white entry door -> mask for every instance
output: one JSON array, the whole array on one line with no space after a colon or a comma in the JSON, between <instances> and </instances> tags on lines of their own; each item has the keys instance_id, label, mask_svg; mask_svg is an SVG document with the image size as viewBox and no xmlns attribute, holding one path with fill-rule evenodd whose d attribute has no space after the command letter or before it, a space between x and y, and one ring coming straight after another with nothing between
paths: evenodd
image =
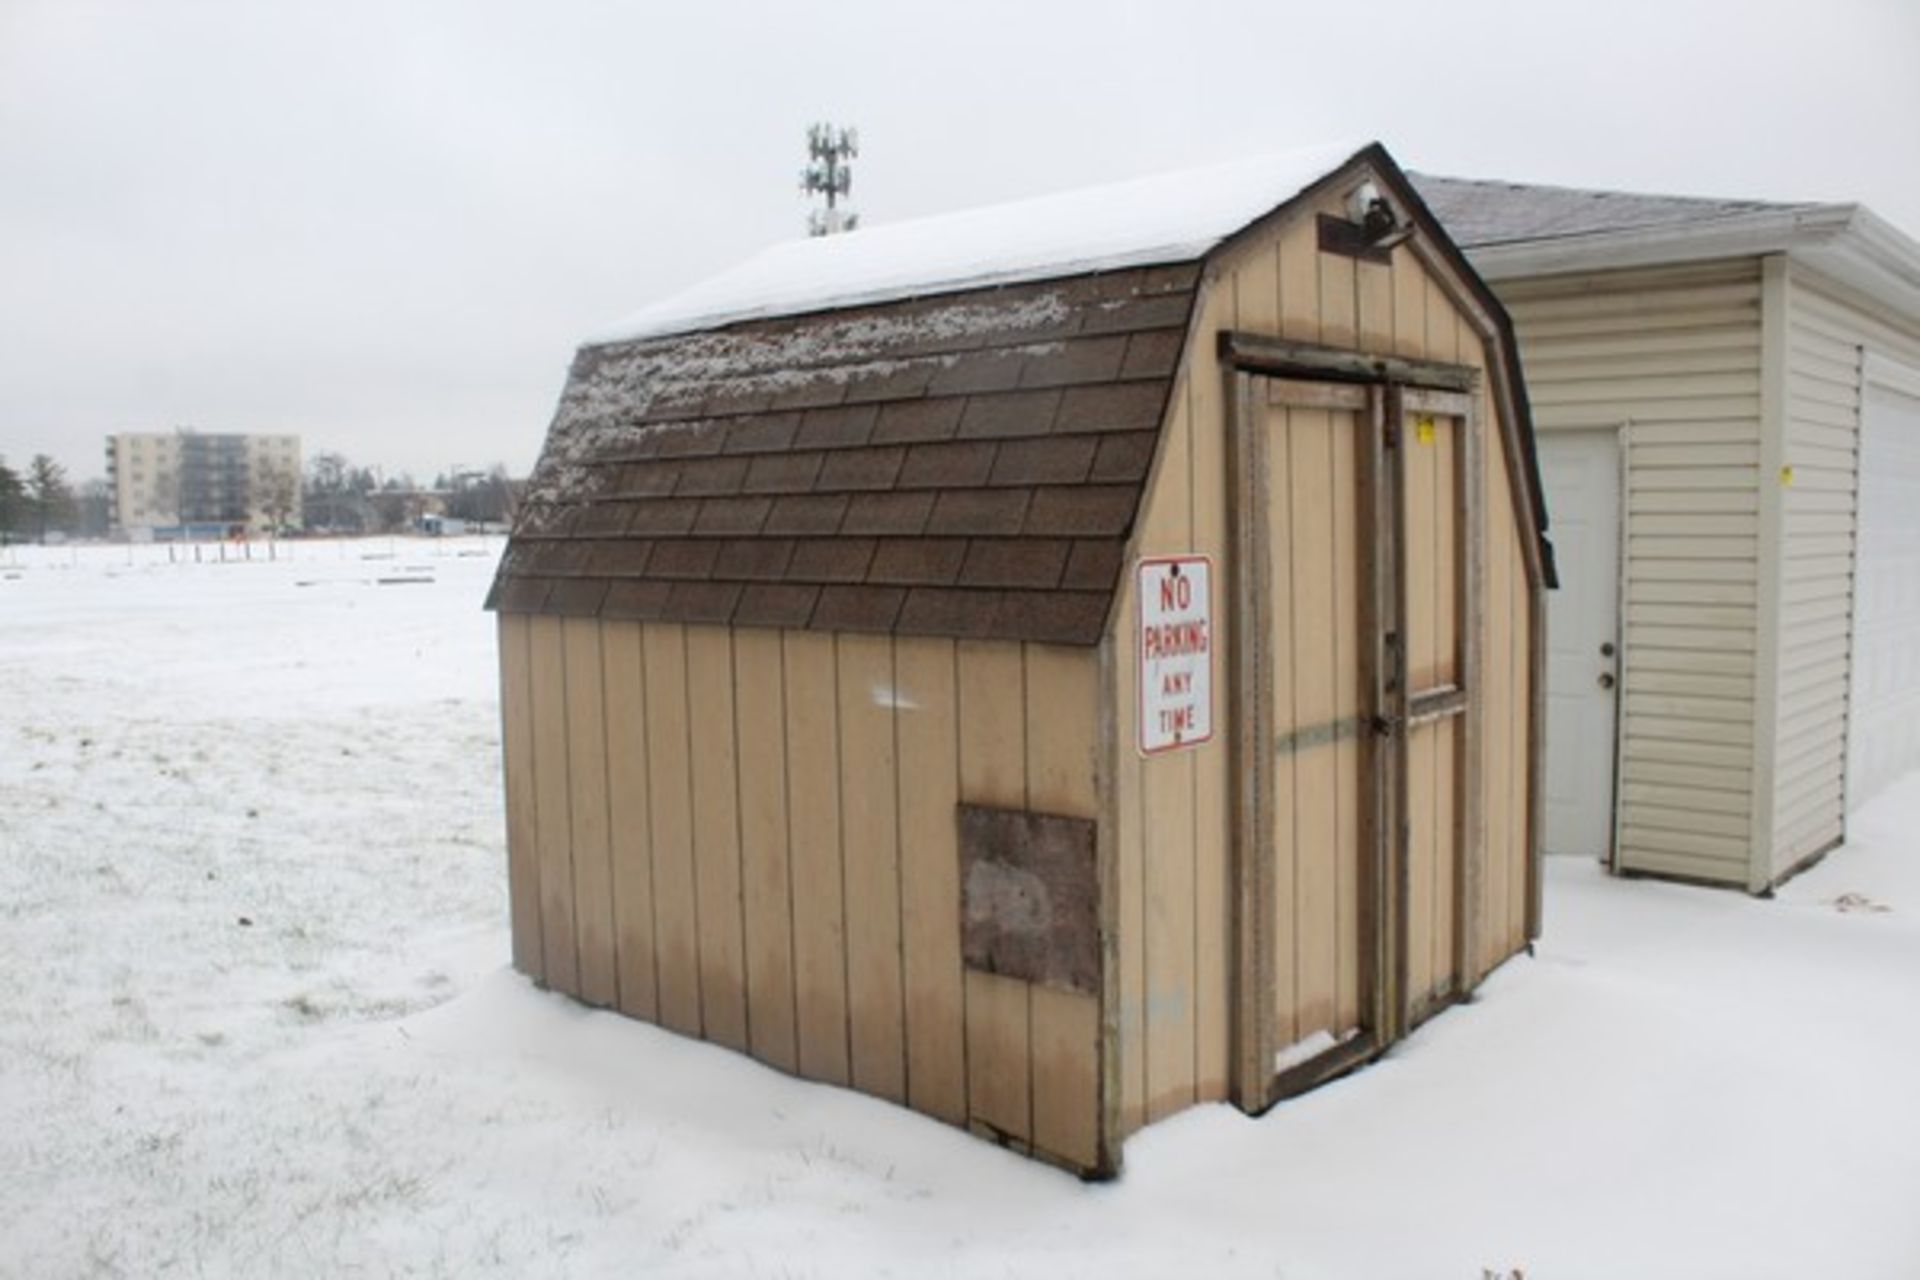
<instances>
[{"instance_id":1,"label":"white entry door","mask_svg":"<svg viewBox=\"0 0 1920 1280\"><path fill-rule=\"evenodd\" d=\"M1907 770L1920 768L1920 371L1877 361L1869 366L1861 428L1847 795L1849 806L1863 802Z\"/></svg>"},{"instance_id":2,"label":"white entry door","mask_svg":"<svg viewBox=\"0 0 1920 1280\"><path fill-rule=\"evenodd\" d=\"M1560 586L1547 595L1548 646L1544 848L1547 853L1603 858L1610 852L1613 814L1619 582L1619 455L1615 430L1541 433L1538 448Z\"/></svg>"}]
</instances>

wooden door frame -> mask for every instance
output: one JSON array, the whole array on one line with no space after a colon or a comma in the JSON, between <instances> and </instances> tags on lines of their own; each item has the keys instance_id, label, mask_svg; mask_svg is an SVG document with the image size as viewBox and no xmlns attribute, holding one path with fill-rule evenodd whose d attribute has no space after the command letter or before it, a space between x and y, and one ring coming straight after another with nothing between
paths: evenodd
<instances>
[{"instance_id":1,"label":"wooden door frame","mask_svg":"<svg viewBox=\"0 0 1920 1280\"><path fill-rule=\"evenodd\" d=\"M1484 541L1479 414L1475 409L1478 372L1470 367L1369 355L1225 331L1219 337L1227 407L1229 578L1234 640L1228 682L1234 729L1229 742L1235 788L1232 831L1234 975L1230 1087L1235 1104L1252 1113L1375 1058L1407 1031L1412 1013L1406 981L1407 929L1406 727L1415 710L1408 699L1405 654L1404 454L1397 441L1404 413L1424 409L1463 418L1454 482L1462 510L1460 572L1456 573L1459 686L1465 693L1456 826L1461 873L1456 882L1456 995L1472 989L1483 822L1479 782L1481 597L1479 549ZM1269 927L1275 875L1271 786L1274 718L1270 641L1265 633L1272 547L1267 486L1266 395L1256 404L1255 388L1288 386L1284 404L1358 412L1365 422L1356 479L1364 535L1358 552L1361 583L1361 682L1372 701L1360 714L1372 722L1366 765L1363 841L1368 911L1362 923L1367 1032L1282 1072L1275 1072L1275 955Z\"/></svg>"}]
</instances>

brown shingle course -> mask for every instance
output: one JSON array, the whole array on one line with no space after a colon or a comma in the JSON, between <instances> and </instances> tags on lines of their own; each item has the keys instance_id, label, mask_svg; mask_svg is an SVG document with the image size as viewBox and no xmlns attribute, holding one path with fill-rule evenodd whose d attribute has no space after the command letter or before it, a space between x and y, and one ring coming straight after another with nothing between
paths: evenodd
<instances>
[{"instance_id":1,"label":"brown shingle course","mask_svg":"<svg viewBox=\"0 0 1920 1280\"><path fill-rule=\"evenodd\" d=\"M606 580L577 578L561 580L554 583L543 607L543 612L568 616L598 616L610 585Z\"/></svg>"},{"instance_id":2,"label":"brown shingle course","mask_svg":"<svg viewBox=\"0 0 1920 1280\"><path fill-rule=\"evenodd\" d=\"M958 577L968 544L962 539L916 538L881 539L867 574L867 581L874 584L917 585L948 585Z\"/></svg>"},{"instance_id":3,"label":"brown shingle course","mask_svg":"<svg viewBox=\"0 0 1920 1280\"><path fill-rule=\"evenodd\" d=\"M614 491L622 496L635 497L666 496L678 481L680 466L679 462L653 461L625 463Z\"/></svg>"},{"instance_id":4,"label":"brown shingle course","mask_svg":"<svg viewBox=\"0 0 1920 1280\"><path fill-rule=\"evenodd\" d=\"M729 622L744 588L743 584L727 582L683 582L672 583L665 607L667 615L680 622L722 624Z\"/></svg>"},{"instance_id":5,"label":"brown shingle course","mask_svg":"<svg viewBox=\"0 0 1920 1280\"><path fill-rule=\"evenodd\" d=\"M1062 402L1062 391L1048 389L1012 392L969 397L957 433L960 438L1010 438L1045 434L1053 429L1056 414Z\"/></svg>"},{"instance_id":6,"label":"brown shingle course","mask_svg":"<svg viewBox=\"0 0 1920 1280\"><path fill-rule=\"evenodd\" d=\"M949 439L956 433L966 401L956 398L907 401L885 405L880 412L872 436L873 444L908 443Z\"/></svg>"},{"instance_id":7,"label":"brown shingle course","mask_svg":"<svg viewBox=\"0 0 1920 1280\"><path fill-rule=\"evenodd\" d=\"M879 412L875 405L866 405L813 409L804 414L794 441L794 447L804 449L834 449L854 447L867 444Z\"/></svg>"},{"instance_id":8,"label":"brown shingle course","mask_svg":"<svg viewBox=\"0 0 1920 1280\"><path fill-rule=\"evenodd\" d=\"M747 457L706 457L682 463L680 477L673 494L677 497L695 497L739 493L751 462Z\"/></svg>"},{"instance_id":9,"label":"brown shingle course","mask_svg":"<svg viewBox=\"0 0 1920 1280\"><path fill-rule=\"evenodd\" d=\"M1023 367L1020 385L1024 387L1050 387L1110 381L1117 373L1126 352L1127 340L1123 335L1078 339L1057 344L1048 351L1031 354Z\"/></svg>"},{"instance_id":10,"label":"brown shingle course","mask_svg":"<svg viewBox=\"0 0 1920 1280\"><path fill-rule=\"evenodd\" d=\"M846 388L845 379L825 374L817 374L797 375L785 380L770 396L769 409L774 411L789 410L810 410L841 404Z\"/></svg>"},{"instance_id":11,"label":"brown shingle course","mask_svg":"<svg viewBox=\"0 0 1920 1280\"><path fill-rule=\"evenodd\" d=\"M937 359L918 358L907 360L891 360L855 369L850 377L844 401L849 405L875 402L892 402L916 398L926 394L928 386L941 366Z\"/></svg>"},{"instance_id":12,"label":"brown shingle course","mask_svg":"<svg viewBox=\"0 0 1920 1280\"><path fill-rule=\"evenodd\" d=\"M1083 325L1083 333L1125 333L1164 328L1184 328L1191 305L1191 294L1182 294L1109 300L1087 311Z\"/></svg>"},{"instance_id":13,"label":"brown shingle course","mask_svg":"<svg viewBox=\"0 0 1920 1280\"><path fill-rule=\"evenodd\" d=\"M828 454L815 481L815 489L819 492L836 492L882 490L892 488L904 461L906 451L902 446L839 450Z\"/></svg>"},{"instance_id":14,"label":"brown shingle course","mask_svg":"<svg viewBox=\"0 0 1920 1280\"><path fill-rule=\"evenodd\" d=\"M784 496L776 499L762 529L763 535L826 535L838 531L848 510L848 497L842 494Z\"/></svg>"},{"instance_id":15,"label":"brown shingle course","mask_svg":"<svg viewBox=\"0 0 1920 1280\"><path fill-rule=\"evenodd\" d=\"M825 455L817 452L766 454L754 458L741 487L742 492L778 494L806 493L812 489Z\"/></svg>"},{"instance_id":16,"label":"brown shingle course","mask_svg":"<svg viewBox=\"0 0 1920 1280\"><path fill-rule=\"evenodd\" d=\"M722 451L729 454L781 452L789 448L799 428L800 416L799 412L764 413L730 422L727 427Z\"/></svg>"},{"instance_id":17,"label":"brown shingle course","mask_svg":"<svg viewBox=\"0 0 1920 1280\"><path fill-rule=\"evenodd\" d=\"M694 532L702 536L730 535L741 536L757 533L764 523L773 505L773 499L764 497L706 498L695 521Z\"/></svg>"},{"instance_id":18,"label":"brown shingle course","mask_svg":"<svg viewBox=\"0 0 1920 1280\"><path fill-rule=\"evenodd\" d=\"M928 390L932 396L962 395L1011 390L1019 385L1027 359L1019 350L997 349L973 351L948 358L941 369L931 378Z\"/></svg>"},{"instance_id":19,"label":"brown shingle course","mask_svg":"<svg viewBox=\"0 0 1920 1280\"><path fill-rule=\"evenodd\" d=\"M1156 433L1140 431L1108 433L1098 437L1098 450L1087 478L1095 483L1125 483L1143 481L1149 472L1158 437ZM1095 437L1074 437L1091 439Z\"/></svg>"},{"instance_id":20,"label":"brown shingle course","mask_svg":"<svg viewBox=\"0 0 1920 1280\"><path fill-rule=\"evenodd\" d=\"M1118 374L1121 378L1130 379L1169 377L1175 372L1184 343L1185 329L1172 328L1133 333L1127 340L1126 355Z\"/></svg>"},{"instance_id":21,"label":"brown shingle course","mask_svg":"<svg viewBox=\"0 0 1920 1280\"><path fill-rule=\"evenodd\" d=\"M1078 537L1117 536L1125 533L1131 524L1139 493L1137 486L1122 485L1106 486L1048 487L1035 491L1023 528L1025 534Z\"/></svg>"},{"instance_id":22,"label":"brown shingle course","mask_svg":"<svg viewBox=\"0 0 1920 1280\"><path fill-rule=\"evenodd\" d=\"M902 634L946 636L960 638L983 638L994 634L995 622L1003 593L996 591L930 587L910 589L897 619L895 629Z\"/></svg>"},{"instance_id":23,"label":"brown shingle course","mask_svg":"<svg viewBox=\"0 0 1920 1280\"><path fill-rule=\"evenodd\" d=\"M626 504L608 501L597 501L588 505L575 524L578 534L598 537L618 536L624 532L633 508Z\"/></svg>"},{"instance_id":24,"label":"brown shingle course","mask_svg":"<svg viewBox=\"0 0 1920 1280\"><path fill-rule=\"evenodd\" d=\"M935 493L931 491L915 492L874 492L854 495L848 508L840 532L850 535L912 535L921 533L926 527L934 504Z\"/></svg>"},{"instance_id":25,"label":"brown shingle course","mask_svg":"<svg viewBox=\"0 0 1920 1280\"><path fill-rule=\"evenodd\" d=\"M1123 544L1109 539L1088 539L1074 541L1060 585L1065 588L1113 592L1118 587L1118 577L1124 556Z\"/></svg>"},{"instance_id":26,"label":"brown shingle course","mask_svg":"<svg viewBox=\"0 0 1920 1280\"><path fill-rule=\"evenodd\" d=\"M967 587L1045 589L1058 585L1069 556L1069 542L1058 539L1007 538L1003 539L976 539L971 542L959 578L959 585Z\"/></svg>"},{"instance_id":27,"label":"brown shingle course","mask_svg":"<svg viewBox=\"0 0 1920 1280\"><path fill-rule=\"evenodd\" d=\"M1168 388L1163 381L1143 382L1069 388L1064 394L1054 428L1060 433L1138 430L1158 427Z\"/></svg>"},{"instance_id":28,"label":"brown shingle course","mask_svg":"<svg viewBox=\"0 0 1920 1280\"><path fill-rule=\"evenodd\" d=\"M719 453L726 437L726 428L723 423L707 420L666 423L657 427L650 433L650 437L658 440L658 456L664 458L704 457Z\"/></svg>"},{"instance_id":29,"label":"brown shingle course","mask_svg":"<svg viewBox=\"0 0 1920 1280\"><path fill-rule=\"evenodd\" d=\"M697 498L668 498L636 502L628 526L628 536L685 534L691 530L700 504Z\"/></svg>"},{"instance_id":30,"label":"brown shingle course","mask_svg":"<svg viewBox=\"0 0 1920 1280\"><path fill-rule=\"evenodd\" d=\"M717 541L705 539L668 539L656 543L648 564L648 577L659 579L682 579L703 580L710 577L721 544Z\"/></svg>"},{"instance_id":31,"label":"brown shingle course","mask_svg":"<svg viewBox=\"0 0 1920 1280\"><path fill-rule=\"evenodd\" d=\"M938 494L926 528L928 535L972 537L977 536L1009 536L1019 533L1026 513L1031 491L1024 489L999 490L950 490Z\"/></svg>"},{"instance_id":32,"label":"brown shingle course","mask_svg":"<svg viewBox=\"0 0 1920 1280\"><path fill-rule=\"evenodd\" d=\"M907 592L897 587L853 586L828 586L823 588L808 626L816 630L871 632L887 632L893 629Z\"/></svg>"},{"instance_id":33,"label":"brown shingle course","mask_svg":"<svg viewBox=\"0 0 1920 1280\"><path fill-rule=\"evenodd\" d=\"M634 581L615 581L609 588L601 607L601 617L635 620L652 620L666 617L666 607L672 584L660 580Z\"/></svg>"},{"instance_id":34,"label":"brown shingle course","mask_svg":"<svg viewBox=\"0 0 1920 1280\"><path fill-rule=\"evenodd\" d=\"M592 576L606 578L624 578L644 576L652 545L648 540L606 540L593 545L586 569Z\"/></svg>"},{"instance_id":35,"label":"brown shingle course","mask_svg":"<svg viewBox=\"0 0 1920 1280\"><path fill-rule=\"evenodd\" d=\"M918 444L910 447L896 483L902 489L973 487L984 486L993 468L996 445L988 440Z\"/></svg>"},{"instance_id":36,"label":"brown shingle course","mask_svg":"<svg viewBox=\"0 0 1920 1280\"><path fill-rule=\"evenodd\" d=\"M1058 644L1089 645L1099 641L1104 630L1110 596L1104 592L1070 592L1056 591L1007 591L995 617L993 635L999 638Z\"/></svg>"},{"instance_id":37,"label":"brown shingle course","mask_svg":"<svg viewBox=\"0 0 1920 1280\"><path fill-rule=\"evenodd\" d=\"M756 584L746 586L735 607L732 621L735 626L802 628L807 626L821 590L818 586L798 584Z\"/></svg>"},{"instance_id":38,"label":"brown shingle course","mask_svg":"<svg viewBox=\"0 0 1920 1280\"><path fill-rule=\"evenodd\" d=\"M1095 455L1097 441L1092 437L1051 436L1005 442L999 445L988 483L993 486L1058 484L1076 484L1086 479Z\"/></svg>"},{"instance_id":39,"label":"brown shingle course","mask_svg":"<svg viewBox=\"0 0 1920 1280\"><path fill-rule=\"evenodd\" d=\"M552 584L549 580L533 577L504 577L496 580L487 602L487 608L506 613L538 613L543 611Z\"/></svg>"},{"instance_id":40,"label":"brown shingle course","mask_svg":"<svg viewBox=\"0 0 1920 1280\"><path fill-rule=\"evenodd\" d=\"M716 579L756 581L780 581L784 579L795 546L791 539L759 537L733 540L723 543L714 564L713 575Z\"/></svg>"},{"instance_id":41,"label":"brown shingle course","mask_svg":"<svg viewBox=\"0 0 1920 1280\"><path fill-rule=\"evenodd\" d=\"M832 538L799 540L787 567L789 580L818 583L851 583L864 581L876 547L872 538Z\"/></svg>"}]
</instances>

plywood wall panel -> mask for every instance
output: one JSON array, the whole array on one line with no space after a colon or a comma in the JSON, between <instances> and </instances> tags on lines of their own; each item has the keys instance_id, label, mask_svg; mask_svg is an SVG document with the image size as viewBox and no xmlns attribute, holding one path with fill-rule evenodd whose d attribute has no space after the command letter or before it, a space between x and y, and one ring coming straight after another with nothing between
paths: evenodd
<instances>
[{"instance_id":1,"label":"plywood wall panel","mask_svg":"<svg viewBox=\"0 0 1920 1280\"><path fill-rule=\"evenodd\" d=\"M562 621L568 739L568 790L574 873L576 944L580 965L578 997L589 1004L610 1008L618 1002L612 869L610 859L604 688L599 622L592 619L569 618Z\"/></svg>"},{"instance_id":2,"label":"plywood wall panel","mask_svg":"<svg viewBox=\"0 0 1920 1280\"><path fill-rule=\"evenodd\" d=\"M702 1021L707 1039L743 1051L749 1048L740 830L740 787L735 735L735 689L732 633L723 627L696 626L686 630L692 814Z\"/></svg>"}]
</instances>

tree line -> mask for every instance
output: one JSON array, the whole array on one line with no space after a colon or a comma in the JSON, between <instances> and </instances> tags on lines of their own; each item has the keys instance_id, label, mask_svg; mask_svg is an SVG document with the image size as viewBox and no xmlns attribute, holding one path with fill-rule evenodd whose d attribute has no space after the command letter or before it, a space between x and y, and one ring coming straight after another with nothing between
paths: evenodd
<instances>
[{"instance_id":1,"label":"tree line","mask_svg":"<svg viewBox=\"0 0 1920 1280\"><path fill-rule=\"evenodd\" d=\"M385 476L377 468L358 466L338 452L324 451L311 457L296 485L292 477L270 477L254 503L275 528L303 527L308 533L397 533L417 527L422 517L431 514L478 524L509 523L520 489L501 463L484 468L458 468L436 475L430 485L421 486L409 472ZM24 540L46 541L50 535L100 539L112 533L112 493L106 479L91 479L76 486L69 481L65 468L46 454L37 454L22 468L13 468L0 454L0 543Z\"/></svg>"}]
</instances>

